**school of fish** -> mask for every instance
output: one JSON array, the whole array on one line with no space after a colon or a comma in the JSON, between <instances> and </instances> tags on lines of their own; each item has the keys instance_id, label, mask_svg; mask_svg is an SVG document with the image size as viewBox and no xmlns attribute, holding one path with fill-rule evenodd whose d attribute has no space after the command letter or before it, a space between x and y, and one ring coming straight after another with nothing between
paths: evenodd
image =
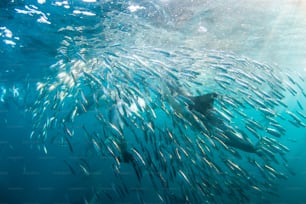
<instances>
[{"instance_id":1,"label":"school of fish","mask_svg":"<svg viewBox=\"0 0 306 204\"><path fill-rule=\"evenodd\" d=\"M306 101L305 77L298 73L286 72L250 59L218 51L193 49L189 47L179 46L175 49L160 49L150 46L133 46L129 43L108 44L95 36L88 39L67 34L59 50L58 61L51 67L52 73L37 85L37 99L32 107L34 128L30 136L36 146L47 155L49 143L57 143L62 145L72 153L76 152L74 144L85 138L88 143L88 150L97 157L106 157L111 160L114 177L121 177L121 165L131 165L140 187L146 179L151 185L157 199L162 203L247 203L257 196L277 195L277 180L286 179L291 172L287 162L286 155L290 150L279 141L289 133L284 127L290 124L295 128L306 128L306 116L303 105ZM110 185L110 191L96 192L93 198L97 203L102 196L110 202L119 201L133 192L123 180L119 178L120 182ZM215 92L217 96L209 113L216 121L210 121L207 116L190 108L194 103L189 96L199 96ZM80 161L79 168L84 175L90 175L91 171L86 162ZM141 192L137 192L139 203L145 203ZM114 31L109 24L110 34ZM124 32L125 28L117 32Z\"/></svg>"}]
</instances>

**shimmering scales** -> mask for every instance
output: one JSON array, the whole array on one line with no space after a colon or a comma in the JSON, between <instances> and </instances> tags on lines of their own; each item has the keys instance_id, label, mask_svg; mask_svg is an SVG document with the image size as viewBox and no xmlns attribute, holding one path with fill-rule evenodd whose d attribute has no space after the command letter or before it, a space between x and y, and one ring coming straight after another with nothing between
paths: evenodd
<instances>
[{"instance_id":1,"label":"shimmering scales","mask_svg":"<svg viewBox=\"0 0 306 204\"><path fill-rule=\"evenodd\" d=\"M121 199L132 192L120 176L120 169L123 164L131 166L140 185L145 185L143 179L149 180L158 200L167 203L179 202L194 203L230 203L246 203L251 201L250 195L262 195L273 192L276 179L286 179L288 172L285 155L290 150L278 141L287 134L283 124L291 123L297 128L305 128L306 121L303 104L305 104L304 78L278 72L272 67L241 57L237 57L220 52L179 47L174 50L157 49L149 46L136 46L116 44L108 44L101 39L95 37L78 41L72 37L66 37L63 43L57 63L52 66L55 74L37 84L38 96L33 109L34 130L31 134L31 139L36 140L38 145L47 155L48 142L57 141L66 145L71 152L76 151L74 144L84 138L88 141L87 154L94 152L98 157L110 157L114 174L121 181L111 185L112 192L104 192L105 197L111 200ZM202 97L212 93L216 94L210 102L197 101L195 96ZM287 95L299 96L293 108L285 99ZM91 176L91 170L83 163L78 166L85 176ZM136 192L139 202L145 202L141 192ZM70 56L67 50L80 50ZM67 164L73 174L76 174L71 165ZM104 35L111 37L111 32ZM73 43L79 43L74 48Z\"/></svg>"}]
</instances>

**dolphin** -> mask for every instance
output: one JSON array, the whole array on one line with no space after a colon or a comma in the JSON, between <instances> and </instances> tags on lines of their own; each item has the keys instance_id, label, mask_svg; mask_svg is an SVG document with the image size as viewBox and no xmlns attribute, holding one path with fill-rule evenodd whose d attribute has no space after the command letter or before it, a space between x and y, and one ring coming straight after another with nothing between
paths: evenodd
<instances>
[{"instance_id":1,"label":"dolphin","mask_svg":"<svg viewBox=\"0 0 306 204\"><path fill-rule=\"evenodd\" d=\"M248 138L247 136L243 135L237 136L233 130L222 120L213 114L214 101L221 97L217 93L214 92L198 96L184 96L189 98L193 102L188 106L189 110L198 112L204 116L202 119L205 124L207 124L209 131L212 132L217 133L216 136L218 136L218 132L222 132L227 138L220 136L219 137L224 143L232 147L237 148L246 152L256 153L258 149L258 144L254 145Z\"/></svg>"},{"instance_id":2,"label":"dolphin","mask_svg":"<svg viewBox=\"0 0 306 204\"><path fill-rule=\"evenodd\" d=\"M259 142L255 145L249 140L247 136L243 134L239 136L221 119L214 114L213 113L214 103L216 99L221 98L221 96L214 92L198 96L189 96L180 91L179 95L180 94L187 98L192 102L188 104L188 109L192 112L197 112L205 116L201 118L202 122L207 126L208 130L220 139L227 145L241 150L245 152L253 153L257 152L259 146ZM125 139L123 137L120 143L121 153L121 161L125 163L132 163L135 167L135 160L130 152L128 151ZM169 101L172 106L177 111L183 112L181 107L173 98L168 96ZM183 113L189 121L192 121L189 116ZM226 138L220 135L220 133L225 134Z\"/></svg>"}]
</instances>

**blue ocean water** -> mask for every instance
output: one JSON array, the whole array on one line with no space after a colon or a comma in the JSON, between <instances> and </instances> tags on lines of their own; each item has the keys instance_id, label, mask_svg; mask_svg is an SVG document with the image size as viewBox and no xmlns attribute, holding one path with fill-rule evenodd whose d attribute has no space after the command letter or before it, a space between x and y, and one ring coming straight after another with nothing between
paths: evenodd
<instances>
[{"instance_id":1,"label":"blue ocean water","mask_svg":"<svg viewBox=\"0 0 306 204\"><path fill-rule=\"evenodd\" d=\"M288 4L280 8L270 5L242 5L235 1L230 5L217 1L91 1L5 0L0 2L0 124L1 128L0 153L0 203L218 203L222 202L251 203L305 203L305 135L305 80L303 33L302 11L297 10L297 5ZM227 116L220 115L224 119L230 116L232 126L237 130L248 131L245 127L248 119L258 120L264 130L257 129L259 133L278 142L262 154L256 155L238 150L241 160L219 143L215 146L207 140L207 159L222 171L208 169L209 163L199 163L200 149L193 149L199 132L178 115L165 113L163 107L170 112L176 113L166 90L172 91L172 86L181 88L193 95L215 92L229 98L236 97L241 116L234 109L235 105L228 105L224 110L223 103L215 105ZM124 132L132 153L140 164L144 158L145 164L138 169L130 163L115 161L109 152L117 150L113 138L121 134L119 129L127 126L134 127ZM273 118L286 131L280 138L267 134ZM248 173L250 179L237 170L227 169L228 160L232 161ZM261 168L270 165L286 177L257 167L251 162L256 160ZM273 110L273 117L269 118L262 108L260 102ZM269 96L258 95L259 103L248 98L260 90ZM279 151L278 143L288 147L290 152ZM96 141L105 134L104 149ZM154 185L149 176L156 171L161 173L152 180L158 183ZM285 97L273 96L272 101L264 100L275 93L279 93ZM257 139L249 131L246 136L255 143ZM183 164L173 159L176 153L184 160ZM176 144L170 142L164 137L172 134ZM248 187L256 184L260 190L251 191ZM201 177L212 178L198 182L206 185L195 185ZM183 104L182 99L174 97L179 106ZM135 101L127 110L123 104ZM232 12L238 8L244 8L243 13ZM98 111L104 122L99 119L93 110ZM81 104L93 104L94 108L89 105L82 109ZM265 13L261 12L262 7L270 8ZM122 121L122 114L131 121ZM275 158L267 156L271 151Z\"/></svg>"}]
</instances>

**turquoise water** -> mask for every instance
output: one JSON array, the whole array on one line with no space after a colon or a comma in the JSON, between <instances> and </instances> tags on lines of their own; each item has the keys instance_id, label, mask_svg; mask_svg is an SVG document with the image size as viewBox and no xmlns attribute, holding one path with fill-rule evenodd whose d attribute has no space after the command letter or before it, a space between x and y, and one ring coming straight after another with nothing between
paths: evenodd
<instances>
[{"instance_id":1,"label":"turquoise water","mask_svg":"<svg viewBox=\"0 0 306 204\"><path fill-rule=\"evenodd\" d=\"M305 203L305 158L306 114L305 110L306 96L304 88L306 84L305 72L304 11L303 3L284 1L282 7L274 2L255 1L251 3L232 1L227 4L220 1L67 1L21 1L1 1L0 6L0 49L1 57L0 84L1 144L0 155L0 203ZM216 92L218 97L214 99L213 108L202 114L191 108L194 102L192 97Z\"/></svg>"}]
</instances>

